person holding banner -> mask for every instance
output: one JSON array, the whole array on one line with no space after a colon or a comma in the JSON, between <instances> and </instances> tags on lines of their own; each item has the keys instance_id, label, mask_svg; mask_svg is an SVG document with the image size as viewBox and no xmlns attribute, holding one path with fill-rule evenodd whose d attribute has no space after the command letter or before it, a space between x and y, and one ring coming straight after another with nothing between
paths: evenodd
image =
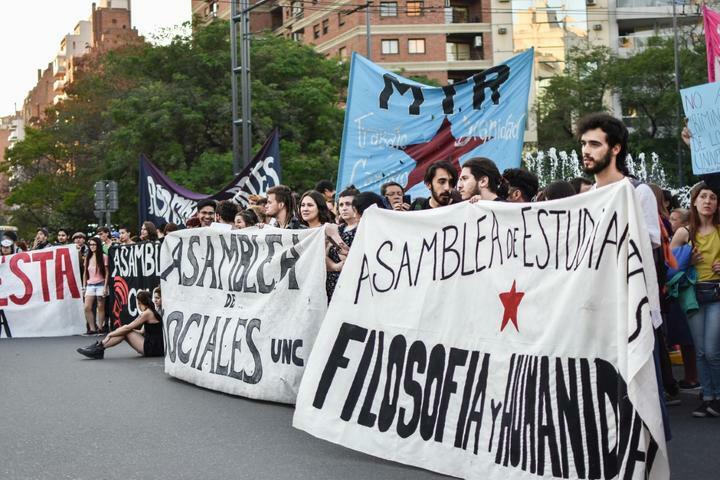
<instances>
[{"instance_id":1,"label":"person holding banner","mask_svg":"<svg viewBox=\"0 0 720 480\"><path fill-rule=\"evenodd\" d=\"M87 325L87 333L93 335L104 329L105 325L105 305L104 298L108 293L109 276L108 261L108 256L103 253L101 240L97 237L92 237L88 242L89 252L85 259L83 279L83 290L85 294L84 305L85 303L85 313ZM97 311L94 316L93 306L97 302Z\"/></svg>"},{"instance_id":2,"label":"person holding banner","mask_svg":"<svg viewBox=\"0 0 720 480\"><path fill-rule=\"evenodd\" d=\"M452 163L443 160L435 162L428 167L424 176L424 183L430 192L431 196L427 199L421 198L414 200L410 207L410 210L424 210L433 208L437 208L449 205L457 202L455 187L458 180L458 175L456 167Z\"/></svg>"},{"instance_id":3,"label":"person holding banner","mask_svg":"<svg viewBox=\"0 0 720 480\"><path fill-rule=\"evenodd\" d=\"M115 330L108 334L103 340L86 347L78 348L77 352L91 359L103 359L105 350L125 341L142 356L149 357L158 357L164 355L164 347L162 318L156 309L151 294L147 291L140 291L137 295L137 304L141 313L134 321Z\"/></svg>"},{"instance_id":4,"label":"person holding banner","mask_svg":"<svg viewBox=\"0 0 720 480\"><path fill-rule=\"evenodd\" d=\"M493 161L487 158L478 157L467 160L462 166L461 174L457 183L459 192L463 200L468 200L472 203L482 200L495 201L504 201L507 191L507 183L500 173L497 167Z\"/></svg>"},{"instance_id":5,"label":"person holding banner","mask_svg":"<svg viewBox=\"0 0 720 480\"><path fill-rule=\"evenodd\" d=\"M355 196L361 193L354 187L349 187L341 192L338 198L338 202L339 220L343 222L338 228L338 234L346 246L350 248L354 239L357 227L361 215L353 206ZM327 272L326 283L326 290L329 302L331 299L345 261L347 255L347 251L343 251L337 246L333 246L328 249L326 261Z\"/></svg>"},{"instance_id":6,"label":"person holding banner","mask_svg":"<svg viewBox=\"0 0 720 480\"><path fill-rule=\"evenodd\" d=\"M270 225L280 228L293 229L301 229L306 228L295 215L295 208L296 204L294 199L292 190L288 187L284 185L277 185L267 190L267 202L265 206L265 213L270 219Z\"/></svg>"},{"instance_id":7,"label":"person holding banner","mask_svg":"<svg viewBox=\"0 0 720 480\"><path fill-rule=\"evenodd\" d=\"M305 192L302 196L300 202L300 214L302 223L310 228L314 228L319 227L325 224L334 222L334 216L328 207L325 197L320 193L313 190Z\"/></svg>"},{"instance_id":8,"label":"person holding banner","mask_svg":"<svg viewBox=\"0 0 720 480\"><path fill-rule=\"evenodd\" d=\"M690 242L693 248L693 261L697 274L697 281L695 288L699 309L688 317L688 321L695 346L697 367L702 390L702 404L691 414L696 417L720 417L720 217L717 194L703 181L695 187L691 195L690 228L678 230L673 237L671 247L676 248Z\"/></svg>"}]
</instances>

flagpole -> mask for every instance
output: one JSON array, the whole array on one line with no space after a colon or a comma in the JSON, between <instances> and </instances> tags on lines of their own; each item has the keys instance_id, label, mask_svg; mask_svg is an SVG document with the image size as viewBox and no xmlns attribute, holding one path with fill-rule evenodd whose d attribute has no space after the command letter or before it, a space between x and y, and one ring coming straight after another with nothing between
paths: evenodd
<instances>
[{"instance_id":1,"label":"flagpole","mask_svg":"<svg viewBox=\"0 0 720 480\"><path fill-rule=\"evenodd\" d=\"M676 122L679 132L682 128L681 119L680 90L680 73L679 50L679 38L676 6L677 0L672 0L672 21L674 37L674 59L675 81L675 88L677 96L676 107ZM677 136L677 152L676 156L677 166L678 185L680 186L684 184L682 158L682 141L679 133Z\"/></svg>"}]
</instances>

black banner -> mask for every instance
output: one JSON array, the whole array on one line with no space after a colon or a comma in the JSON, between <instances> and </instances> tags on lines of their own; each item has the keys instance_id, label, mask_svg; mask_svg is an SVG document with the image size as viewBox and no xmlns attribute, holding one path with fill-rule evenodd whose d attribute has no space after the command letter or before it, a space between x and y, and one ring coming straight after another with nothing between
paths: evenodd
<instances>
[{"instance_id":1,"label":"black banner","mask_svg":"<svg viewBox=\"0 0 720 480\"><path fill-rule=\"evenodd\" d=\"M158 226L171 222L184 226L188 218L195 214L197 201L208 198L216 200L232 200L244 207L248 205L248 197L255 194L264 195L268 188L280 184L281 171L279 157L279 133L275 129L248 166L220 191L212 195L193 192L175 183L144 156L140 156L139 181L139 222L150 221Z\"/></svg>"},{"instance_id":2,"label":"black banner","mask_svg":"<svg viewBox=\"0 0 720 480\"><path fill-rule=\"evenodd\" d=\"M151 290L160 285L159 271L160 265L160 242L142 242L137 244L112 246L109 251L109 261L110 279L109 288L111 304L110 320L113 328L117 328L130 322L136 318L139 313L136 301L137 293L142 290Z\"/></svg>"}]
</instances>

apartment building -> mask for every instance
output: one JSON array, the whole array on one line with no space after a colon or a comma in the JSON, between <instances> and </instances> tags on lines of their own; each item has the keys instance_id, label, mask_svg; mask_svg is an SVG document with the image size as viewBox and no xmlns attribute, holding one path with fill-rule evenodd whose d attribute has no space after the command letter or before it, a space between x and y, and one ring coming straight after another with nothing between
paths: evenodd
<instances>
[{"instance_id":1,"label":"apartment building","mask_svg":"<svg viewBox=\"0 0 720 480\"><path fill-rule=\"evenodd\" d=\"M4 163L6 149L12 148L15 143L24 139L24 124L22 118L22 112L17 112L11 115L0 117L0 164ZM4 209L4 200L9 193L9 178L0 172L0 210Z\"/></svg>"},{"instance_id":2,"label":"apartment building","mask_svg":"<svg viewBox=\"0 0 720 480\"><path fill-rule=\"evenodd\" d=\"M621 56L629 56L647 47L648 41L651 37L658 36L668 38L673 37L673 8L672 0L602 0L608 3L609 10L614 13L609 30L609 46ZM702 24L702 19L699 11L702 5L700 1L693 0L682 3L678 2L675 8L675 14L680 27ZM588 10L590 13L595 6L588 4Z\"/></svg>"},{"instance_id":3,"label":"apartment building","mask_svg":"<svg viewBox=\"0 0 720 480\"><path fill-rule=\"evenodd\" d=\"M276 33L314 47L326 56L347 59L354 51L369 57L375 62L390 70L402 72L406 75L424 75L443 84L464 78L494 65L493 42L496 35L492 27L491 2L484 0L414 0L376 1L370 4L368 16L365 8L352 0L275 1L256 9L251 17L251 31L269 29ZM202 21L209 21L213 18L229 18L230 8L227 3L210 0L192 0L192 12ZM370 53L367 47L368 23L370 32Z\"/></svg>"},{"instance_id":4,"label":"apartment building","mask_svg":"<svg viewBox=\"0 0 720 480\"><path fill-rule=\"evenodd\" d=\"M47 108L58 103L67 98L65 88L73 82L77 72L89 67L93 59L105 52L136 42L142 42L143 39L131 25L130 0L101 0L97 3L93 3L89 19L79 21L72 32L66 35L61 39L58 52L45 70L38 70L38 80L25 99L22 112L24 122L29 125L35 124L43 119Z\"/></svg>"}]
</instances>

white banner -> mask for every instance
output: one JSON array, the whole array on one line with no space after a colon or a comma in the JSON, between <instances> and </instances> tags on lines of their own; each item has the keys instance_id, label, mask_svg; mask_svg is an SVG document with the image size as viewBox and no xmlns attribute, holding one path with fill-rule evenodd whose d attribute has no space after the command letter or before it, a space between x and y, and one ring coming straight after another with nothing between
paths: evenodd
<instances>
[{"instance_id":1,"label":"white banner","mask_svg":"<svg viewBox=\"0 0 720 480\"><path fill-rule=\"evenodd\" d=\"M325 284L325 237L323 229L287 230L265 227L224 232L210 228L192 229L175 232L165 238L161 253L161 284L165 317L166 347L165 370L168 374L203 387L245 397L294 404L307 359L327 308Z\"/></svg>"},{"instance_id":2,"label":"white banner","mask_svg":"<svg viewBox=\"0 0 720 480\"><path fill-rule=\"evenodd\" d=\"M467 203L421 212L397 212L370 208L364 216L309 361L297 399L294 426L321 438L377 456L455 476L482 479L578 478L667 479L669 471L653 357L653 336L646 279L655 280L651 248L631 183L625 181L589 193L556 201L531 204L492 202Z\"/></svg>"},{"instance_id":3,"label":"white banner","mask_svg":"<svg viewBox=\"0 0 720 480\"><path fill-rule=\"evenodd\" d=\"M85 320L82 300L80 276L79 256L76 247L72 245L19 253L0 257L0 337L42 337L76 335L85 332Z\"/></svg>"}]
</instances>

